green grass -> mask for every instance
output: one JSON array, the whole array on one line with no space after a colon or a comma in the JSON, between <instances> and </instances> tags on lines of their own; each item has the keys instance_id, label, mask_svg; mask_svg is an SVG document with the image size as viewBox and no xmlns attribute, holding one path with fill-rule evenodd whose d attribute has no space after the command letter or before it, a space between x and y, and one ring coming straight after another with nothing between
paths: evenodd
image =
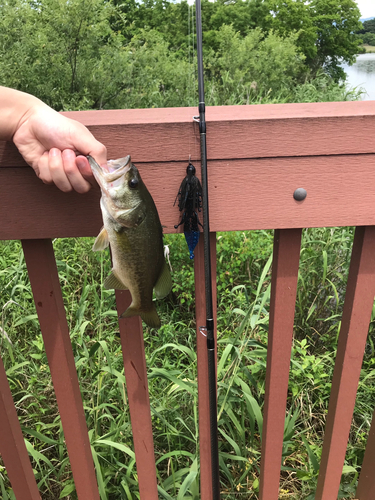
<instances>
[{"instance_id":1,"label":"green grass","mask_svg":"<svg viewBox=\"0 0 375 500\"><path fill-rule=\"evenodd\" d=\"M218 233L218 392L221 484L223 500L257 499L265 376L273 235L271 231ZM91 252L92 238L54 240L54 246L96 469L102 500L135 499L139 497L125 382L113 292L102 289L101 283L109 271L109 254ZM353 228L303 230L303 235L297 303L284 439L280 498L305 499L312 494L316 483L323 433L353 237ZM145 328L145 343L160 498L199 500L199 475L196 350L194 308L193 267L182 235L166 235L170 250L174 285L171 297L157 304L163 323L158 333ZM21 248L19 242L0 242L1 327L3 332L1 351L36 477L43 499L76 498L60 420ZM373 408L374 392L374 329L371 323L341 488L341 498L353 498L359 468L362 460ZM0 465L0 491L3 499L12 498L6 471Z\"/></svg>"},{"instance_id":2,"label":"green grass","mask_svg":"<svg viewBox=\"0 0 375 500\"><path fill-rule=\"evenodd\" d=\"M375 46L365 45L363 45L364 49L365 49L366 53L370 53L375 52Z\"/></svg>"}]
</instances>

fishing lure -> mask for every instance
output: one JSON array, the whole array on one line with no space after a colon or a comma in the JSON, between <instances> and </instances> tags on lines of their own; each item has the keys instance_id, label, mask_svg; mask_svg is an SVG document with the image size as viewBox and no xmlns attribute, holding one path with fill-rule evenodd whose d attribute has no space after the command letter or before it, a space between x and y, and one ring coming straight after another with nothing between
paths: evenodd
<instances>
[{"instance_id":1,"label":"fishing lure","mask_svg":"<svg viewBox=\"0 0 375 500\"><path fill-rule=\"evenodd\" d=\"M178 202L179 211L182 212L181 222L173 227L176 229L183 224L185 237L190 253L190 259L194 259L194 250L199 240L200 233L198 225L199 226L203 227L199 220L198 213L201 212L202 206L202 187L200 181L195 175L196 171L195 167L189 162L186 172L187 174L180 186L174 205Z\"/></svg>"}]
</instances>

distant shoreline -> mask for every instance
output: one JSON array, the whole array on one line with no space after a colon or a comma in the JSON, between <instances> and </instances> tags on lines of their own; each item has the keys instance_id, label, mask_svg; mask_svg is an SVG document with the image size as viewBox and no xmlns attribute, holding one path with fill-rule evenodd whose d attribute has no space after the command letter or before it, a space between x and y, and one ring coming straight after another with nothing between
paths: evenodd
<instances>
[{"instance_id":1,"label":"distant shoreline","mask_svg":"<svg viewBox=\"0 0 375 500\"><path fill-rule=\"evenodd\" d=\"M365 53L374 53L375 51L375 46L365 45L360 46L364 48L366 52L362 52Z\"/></svg>"}]
</instances>

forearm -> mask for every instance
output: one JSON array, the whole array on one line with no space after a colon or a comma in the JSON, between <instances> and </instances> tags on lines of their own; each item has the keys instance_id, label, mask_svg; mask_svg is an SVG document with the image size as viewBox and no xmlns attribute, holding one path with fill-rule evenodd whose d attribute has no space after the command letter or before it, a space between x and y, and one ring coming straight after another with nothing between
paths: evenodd
<instances>
[{"instance_id":1,"label":"forearm","mask_svg":"<svg viewBox=\"0 0 375 500\"><path fill-rule=\"evenodd\" d=\"M5 87L0 86L0 140L12 140L13 136L19 127L36 108L41 107L48 107L44 103L35 97L29 94Z\"/></svg>"}]
</instances>

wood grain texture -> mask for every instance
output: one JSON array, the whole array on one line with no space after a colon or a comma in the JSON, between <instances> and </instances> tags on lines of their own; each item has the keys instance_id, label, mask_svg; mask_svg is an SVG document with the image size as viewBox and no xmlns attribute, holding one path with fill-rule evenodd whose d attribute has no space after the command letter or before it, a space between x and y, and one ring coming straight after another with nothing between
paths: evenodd
<instances>
[{"instance_id":1,"label":"wood grain texture","mask_svg":"<svg viewBox=\"0 0 375 500\"><path fill-rule=\"evenodd\" d=\"M5 466L16 498L22 500L41 500L36 482L25 444L17 414L11 393L3 363L0 357L0 453Z\"/></svg>"},{"instance_id":2,"label":"wood grain texture","mask_svg":"<svg viewBox=\"0 0 375 500\"><path fill-rule=\"evenodd\" d=\"M274 229L309 227L375 225L375 154L359 155L292 158L274 158L251 160L225 160L208 162L210 225L212 232L254 229ZM40 182L29 168L0 168L0 239L21 239L54 237L96 236L101 228L102 222L99 206L100 190L92 190L85 195L63 193L53 186L47 186ZM186 162L169 163L138 164L139 171L155 201L165 233L172 233L180 215L177 206L173 206L180 184L186 172ZM296 202L293 197L294 189L304 187L307 191L307 198L301 202ZM201 163L194 162L199 173Z\"/></svg>"},{"instance_id":3,"label":"wood grain texture","mask_svg":"<svg viewBox=\"0 0 375 500\"><path fill-rule=\"evenodd\" d=\"M225 159L350 154L375 153L375 145L372 139L375 134L375 101L355 102L301 104L284 104L206 107L208 159ZM191 153L193 161L199 159L199 135L198 126L191 118L198 113L196 108L160 108L155 109L66 112L64 114L79 121L88 126L97 139L107 146L109 158L116 158L131 154L133 162L187 161ZM21 166L26 165L14 146L8 143L0 142L0 167Z\"/></svg>"},{"instance_id":4,"label":"wood grain texture","mask_svg":"<svg viewBox=\"0 0 375 500\"><path fill-rule=\"evenodd\" d=\"M152 426L148 386L146 360L141 317L137 316L119 320L119 325L127 389L136 461L140 496L141 500L158 500L157 482L156 473ZM116 290L117 311L119 315L127 309L131 302L131 295L129 291Z\"/></svg>"},{"instance_id":5,"label":"wood grain texture","mask_svg":"<svg viewBox=\"0 0 375 500\"><path fill-rule=\"evenodd\" d=\"M201 488L200 495L201 500L212 500L211 457L210 423L208 369L207 339L199 328L206 325L206 305L205 286L204 255L203 234L200 239L195 251L194 267L195 275L196 330L197 342L198 397L199 419L199 443L200 465L200 484ZM217 308L216 267L216 233L210 233L211 264L212 284L213 306L213 316L215 320L214 336L216 345L216 312ZM217 354L217 349L215 349L215 357Z\"/></svg>"},{"instance_id":6,"label":"wood grain texture","mask_svg":"<svg viewBox=\"0 0 375 500\"><path fill-rule=\"evenodd\" d=\"M259 494L259 500L278 499L279 482L283 441L291 351L299 264L301 237L302 229L275 230L273 258L270 308L269 330L267 356L266 380L264 413Z\"/></svg>"},{"instance_id":7,"label":"wood grain texture","mask_svg":"<svg viewBox=\"0 0 375 500\"><path fill-rule=\"evenodd\" d=\"M374 412L366 446L366 449L361 469L356 495L357 500L373 500L375 497L375 476L374 472L375 456L375 412Z\"/></svg>"},{"instance_id":8,"label":"wood grain texture","mask_svg":"<svg viewBox=\"0 0 375 500\"><path fill-rule=\"evenodd\" d=\"M315 500L331 500L337 497L340 483L357 391L364 352L374 300L375 290L375 227L357 227L354 240L352 254L338 344L325 432L322 454Z\"/></svg>"},{"instance_id":9,"label":"wood grain texture","mask_svg":"<svg viewBox=\"0 0 375 500\"><path fill-rule=\"evenodd\" d=\"M24 254L34 299L57 401L77 494L79 500L99 500L99 495L83 406L64 306L54 254L51 240L27 240L22 242Z\"/></svg>"}]
</instances>

